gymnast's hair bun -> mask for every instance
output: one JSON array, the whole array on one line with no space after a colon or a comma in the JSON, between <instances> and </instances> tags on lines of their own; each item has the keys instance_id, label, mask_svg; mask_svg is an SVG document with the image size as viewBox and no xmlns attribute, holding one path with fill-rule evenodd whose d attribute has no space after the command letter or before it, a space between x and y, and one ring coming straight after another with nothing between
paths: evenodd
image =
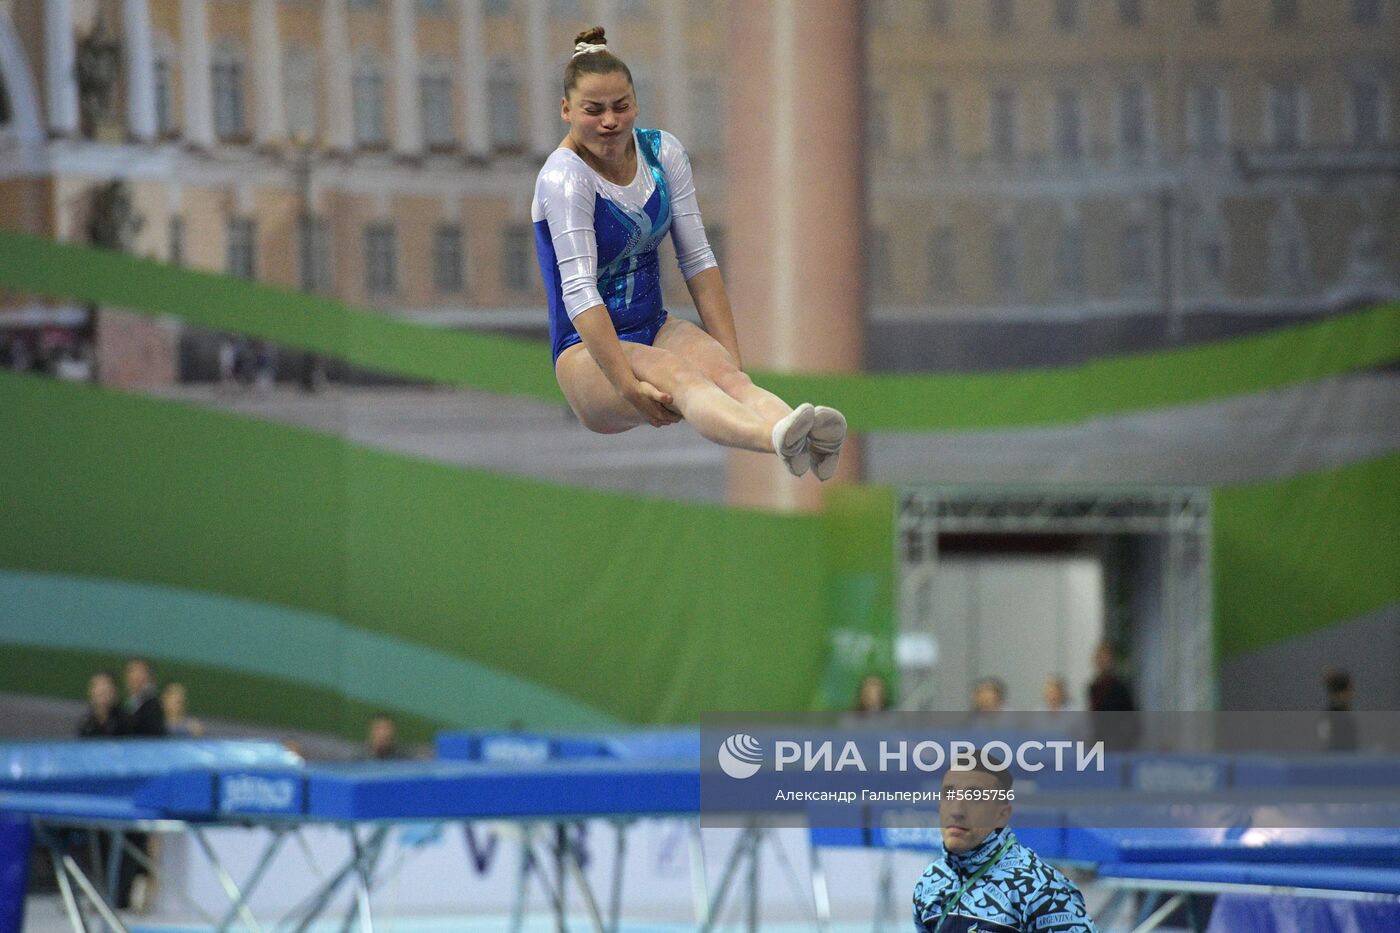
<instances>
[{"instance_id":1,"label":"gymnast's hair bun","mask_svg":"<svg viewBox=\"0 0 1400 933\"><path fill-rule=\"evenodd\" d=\"M577 34L573 51L564 73L564 89L566 97L576 87L581 74L605 74L619 71L625 74L630 86L633 77L627 66L608 49L603 26L595 26Z\"/></svg>"},{"instance_id":2,"label":"gymnast's hair bun","mask_svg":"<svg viewBox=\"0 0 1400 933\"><path fill-rule=\"evenodd\" d=\"M574 41L575 45L582 43L586 43L592 45L606 45L605 29L601 26L594 26L577 34Z\"/></svg>"}]
</instances>

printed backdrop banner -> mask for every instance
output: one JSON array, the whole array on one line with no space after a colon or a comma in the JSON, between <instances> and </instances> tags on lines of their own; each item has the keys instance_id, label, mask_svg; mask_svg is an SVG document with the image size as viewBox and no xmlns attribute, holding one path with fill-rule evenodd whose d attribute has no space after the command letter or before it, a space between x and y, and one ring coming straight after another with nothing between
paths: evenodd
<instances>
[{"instance_id":1,"label":"printed backdrop banner","mask_svg":"<svg viewBox=\"0 0 1400 933\"><path fill-rule=\"evenodd\" d=\"M382 706L418 717L420 738L433 726L506 726L521 722L533 728L693 721L705 708L808 709L821 688L829 653L828 562L821 519L688 504L559 486L435 463L363 447L309 430L37 377L0 374L0 514L0 588L7 596L0 622L8 663L0 666L0 690L80 696L87 671L134 652L155 656L165 676L190 675L203 712L361 734L364 711Z\"/></svg>"}]
</instances>

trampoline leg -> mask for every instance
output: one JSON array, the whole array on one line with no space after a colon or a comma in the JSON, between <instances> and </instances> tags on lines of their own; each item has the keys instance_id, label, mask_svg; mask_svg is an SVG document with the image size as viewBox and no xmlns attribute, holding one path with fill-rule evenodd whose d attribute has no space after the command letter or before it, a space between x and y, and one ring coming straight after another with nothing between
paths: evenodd
<instances>
[{"instance_id":1,"label":"trampoline leg","mask_svg":"<svg viewBox=\"0 0 1400 933\"><path fill-rule=\"evenodd\" d=\"M356 888L356 905L359 914L361 933L373 933L374 929L372 915L368 882L365 875L361 874L357 877Z\"/></svg>"},{"instance_id":2,"label":"trampoline leg","mask_svg":"<svg viewBox=\"0 0 1400 933\"><path fill-rule=\"evenodd\" d=\"M122 895L120 891L121 881L121 866L125 857L126 835L118 831L112 831L109 838L108 855L107 863L105 867L105 888L107 897L114 903L118 903ZM95 871L98 863L95 859L93 863Z\"/></svg>"},{"instance_id":3,"label":"trampoline leg","mask_svg":"<svg viewBox=\"0 0 1400 933\"><path fill-rule=\"evenodd\" d=\"M558 837L561 848L561 864L574 879L576 886L579 890L597 933L605 933L608 929L603 920L602 915L590 885L579 861L575 845L569 839L566 830Z\"/></svg>"},{"instance_id":4,"label":"trampoline leg","mask_svg":"<svg viewBox=\"0 0 1400 933\"><path fill-rule=\"evenodd\" d=\"M225 933L240 915L250 916L248 905L253 893L288 834L286 829L279 828L273 830L274 838L266 849L225 916L217 927L217 933ZM207 858L212 848L202 837L202 831L197 828L192 829L199 837Z\"/></svg>"},{"instance_id":5,"label":"trampoline leg","mask_svg":"<svg viewBox=\"0 0 1400 933\"><path fill-rule=\"evenodd\" d=\"M61 857L58 852L51 849L50 854L66 913L76 933L89 933L88 926L77 901Z\"/></svg>"},{"instance_id":6,"label":"trampoline leg","mask_svg":"<svg viewBox=\"0 0 1400 933\"><path fill-rule=\"evenodd\" d=\"M1155 910L1165 897L1164 893L1157 891L1143 892L1138 901L1136 917L1134 921L1134 928L1143 924L1148 916Z\"/></svg>"},{"instance_id":7,"label":"trampoline leg","mask_svg":"<svg viewBox=\"0 0 1400 933\"><path fill-rule=\"evenodd\" d=\"M880 877L878 884L878 889L875 924L874 928L877 933L882 933L886 925L886 921L892 919L894 907L893 852L886 848L880 855L881 862Z\"/></svg>"},{"instance_id":8,"label":"trampoline leg","mask_svg":"<svg viewBox=\"0 0 1400 933\"><path fill-rule=\"evenodd\" d=\"M36 821L33 825L36 838L49 849L57 880L60 885L66 911L77 933L87 933L88 927L71 884L76 883L83 896L102 918L114 933L129 933L127 928L71 855L67 854L59 839L48 832L43 824Z\"/></svg>"},{"instance_id":9,"label":"trampoline leg","mask_svg":"<svg viewBox=\"0 0 1400 933\"><path fill-rule=\"evenodd\" d=\"M71 857L66 855L62 857L62 865L70 874L72 878L102 918L115 933L129 933L128 929Z\"/></svg>"},{"instance_id":10,"label":"trampoline leg","mask_svg":"<svg viewBox=\"0 0 1400 933\"><path fill-rule=\"evenodd\" d=\"M1187 895L1187 913L1192 933L1205 933L1209 923L1209 912L1206 908L1206 899L1198 895Z\"/></svg>"},{"instance_id":11,"label":"trampoline leg","mask_svg":"<svg viewBox=\"0 0 1400 933\"><path fill-rule=\"evenodd\" d=\"M545 893L558 924L564 924L564 877L560 877L557 884L549 877L545 867L545 861L536 853L533 831L527 828L523 842L526 858L526 868L539 879L540 885Z\"/></svg>"},{"instance_id":12,"label":"trampoline leg","mask_svg":"<svg viewBox=\"0 0 1400 933\"><path fill-rule=\"evenodd\" d=\"M623 882L623 870L625 862L628 826L618 822L614 827L616 834L613 881L612 885L608 929L609 933L619 933L621 905Z\"/></svg>"},{"instance_id":13,"label":"trampoline leg","mask_svg":"<svg viewBox=\"0 0 1400 933\"><path fill-rule=\"evenodd\" d=\"M261 932L262 928L246 905L246 900L233 878L219 859L204 833L199 827L191 826L191 831L209 863L214 869L216 876L230 901L234 906L233 915L242 916L244 921L252 930ZM229 924L225 922L224 929Z\"/></svg>"},{"instance_id":14,"label":"trampoline leg","mask_svg":"<svg viewBox=\"0 0 1400 933\"><path fill-rule=\"evenodd\" d=\"M1099 924L1106 928L1110 926L1122 910L1127 900L1127 892L1120 888L1114 891L1102 907L1094 913L1098 920Z\"/></svg>"},{"instance_id":15,"label":"trampoline leg","mask_svg":"<svg viewBox=\"0 0 1400 933\"><path fill-rule=\"evenodd\" d=\"M760 851L761 836L756 835L750 859L748 877L748 896L747 925L748 933L757 933L759 916L759 885Z\"/></svg>"},{"instance_id":16,"label":"trampoline leg","mask_svg":"<svg viewBox=\"0 0 1400 933\"><path fill-rule=\"evenodd\" d=\"M1134 929L1133 933L1150 933L1158 928L1182 903L1184 899L1182 894L1174 894L1163 903L1156 910Z\"/></svg>"},{"instance_id":17,"label":"trampoline leg","mask_svg":"<svg viewBox=\"0 0 1400 933\"><path fill-rule=\"evenodd\" d=\"M527 909L529 878L531 872L533 855L530 840L530 827L522 826L522 834L519 869L517 875L517 890L509 929L510 933L518 933L522 930L525 913Z\"/></svg>"},{"instance_id":18,"label":"trampoline leg","mask_svg":"<svg viewBox=\"0 0 1400 933\"><path fill-rule=\"evenodd\" d=\"M757 827L750 826L745 829L731 851L714 895L710 900L705 918L700 928L701 933L709 933L719 918L728 895L729 887L740 863L747 853L753 858L757 858Z\"/></svg>"},{"instance_id":19,"label":"trampoline leg","mask_svg":"<svg viewBox=\"0 0 1400 933\"><path fill-rule=\"evenodd\" d=\"M701 831L698 820L689 823L688 832L688 852L693 905L696 922L706 929L710 921L710 915L707 880Z\"/></svg>"},{"instance_id":20,"label":"trampoline leg","mask_svg":"<svg viewBox=\"0 0 1400 933\"><path fill-rule=\"evenodd\" d=\"M810 868L813 899L817 923L817 928L821 933L825 933L829 929L830 917L830 899L828 886L818 847L813 845L809 845Z\"/></svg>"},{"instance_id":21,"label":"trampoline leg","mask_svg":"<svg viewBox=\"0 0 1400 933\"><path fill-rule=\"evenodd\" d=\"M558 891L558 899L556 903L556 933L567 933L566 913L567 907L567 883L565 851L566 847L566 829L564 824L554 824L555 843L554 847L555 875Z\"/></svg>"},{"instance_id":22,"label":"trampoline leg","mask_svg":"<svg viewBox=\"0 0 1400 933\"><path fill-rule=\"evenodd\" d=\"M350 833L353 850L354 900L342 928L343 933L348 933L357 916L362 933L373 933L373 922L371 898L374 877L390 827L384 825L376 829L366 840L362 841L357 829L351 826Z\"/></svg>"},{"instance_id":23,"label":"trampoline leg","mask_svg":"<svg viewBox=\"0 0 1400 933\"><path fill-rule=\"evenodd\" d=\"M301 921L294 928L295 933L305 933L321 914L329 902L352 871L351 867L346 867L320 889L311 900L302 900L283 920L281 926L288 924L295 915L302 913Z\"/></svg>"},{"instance_id":24,"label":"trampoline leg","mask_svg":"<svg viewBox=\"0 0 1400 933\"><path fill-rule=\"evenodd\" d=\"M353 854L346 864L328 881L324 883L320 889L293 907L277 926L282 927L287 926L293 917L301 913L301 921L294 929L294 933L305 933L324 910L336 893L356 869L356 859Z\"/></svg>"}]
</instances>

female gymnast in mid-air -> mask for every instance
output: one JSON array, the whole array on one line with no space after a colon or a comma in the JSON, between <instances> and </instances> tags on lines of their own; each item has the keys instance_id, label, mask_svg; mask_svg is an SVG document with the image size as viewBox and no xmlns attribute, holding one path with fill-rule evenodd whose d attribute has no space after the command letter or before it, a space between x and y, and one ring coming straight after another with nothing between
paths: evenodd
<instances>
[{"instance_id":1,"label":"female gymnast in mid-air","mask_svg":"<svg viewBox=\"0 0 1400 933\"><path fill-rule=\"evenodd\" d=\"M598 433L620 433L645 422L658 427L686 419L706 438L720 445L779 455L794 476L811 469L823 482L834 475L847 428L845 416L832 408L804 403L794 409L744 374L732 313L720 271L705 235L688 158L678 139L660 130L635 128L637 107L630 69L607 49L602 27L580 33L565 73L561 115L570 130L538 174L532 206L537 252L549 302L551 339L556 378L573 411L587 428ZM704 327L668 315L663 307L657 247L669 230L679 264Z\"/></svg>"}]
</instances>

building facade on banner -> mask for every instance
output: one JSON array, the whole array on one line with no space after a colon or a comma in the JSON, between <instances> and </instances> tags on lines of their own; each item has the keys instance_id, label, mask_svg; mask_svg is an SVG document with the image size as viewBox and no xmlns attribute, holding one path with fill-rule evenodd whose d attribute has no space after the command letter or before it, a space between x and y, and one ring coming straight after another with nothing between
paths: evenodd
<instances>
[{"instance_id":1,"label":"building facade on banner","mask_svg":"<svg viewBox=\"0 0 1400 933\"><path fill-rule=\"evenodd\" d=\"M869 6L872 327L866 345L882 367L919 369L1062 361L1067 354L1151 346L1342 310L1400 293L1400 2L1385 0L887 0Z\"/></svg>"},{"instance_id":2,"label":"building facade on banner","mask_svg":"<svg viewBox=\"0 0 1400 933\"><path fill-rule=\"evenodd\" d=\"M1056 360L1087 348L1147 346L1345 309L1400 294L1400 0L885 0L868 4L869 356L872 368L955 368ZM545 318L528 217L537 166L562 137L559 81L573 33L601 21L636 75L643 124L669 128L689 146L712 239L723 254L725 117L727 21L743 7L713 0L0 0L0 224L67 241L89 241L97 190L119 178L136 219L129 249L144 256L325 293L347 302L434 324L540 331ZM114 382L177 379L180 341L175 325L104 314L101 336L112 359L145 361L127 374L105 367ZM7 299L7 327L82 327L86 310L27 299ZM667 290L678 306L689 302L670 263ZM989 329L1035 339L989 341ZM1067 326L1074 340L1041 339Z\"/></svg>"}]
</instances>

